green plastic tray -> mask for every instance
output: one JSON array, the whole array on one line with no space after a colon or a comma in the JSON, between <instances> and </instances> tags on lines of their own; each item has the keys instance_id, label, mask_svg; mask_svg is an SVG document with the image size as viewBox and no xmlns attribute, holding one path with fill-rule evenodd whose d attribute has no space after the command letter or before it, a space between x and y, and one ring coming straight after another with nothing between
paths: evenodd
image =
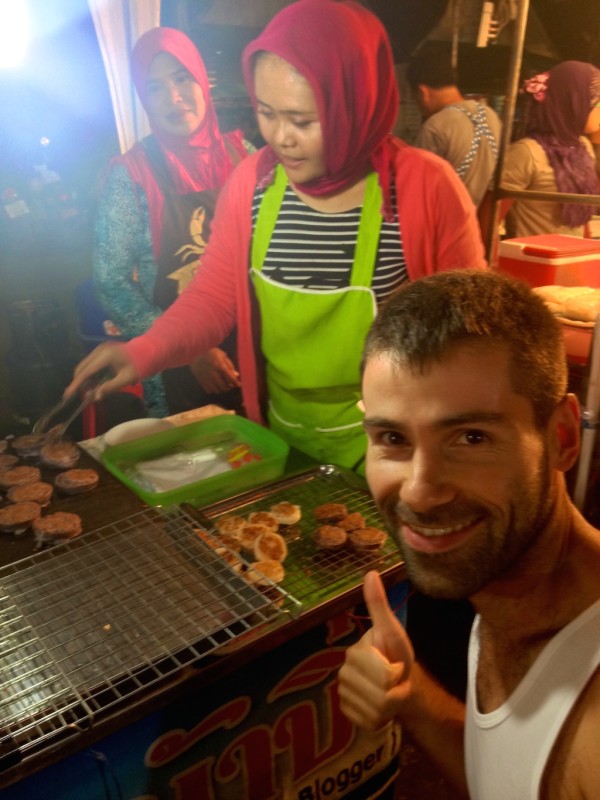
<instances>
[{"instance_id":1,"label":"green plastic tray","mask_svg":"<svg viewBox=\"0 0 600 800\"><path fill-rule=\"evenodd\" d=\"M280 477L283 473L289 449L288 445L270 430L237 415L221 415L215 417L163 431L120 444L106 447L102 455L103 463L110 472L147 503L152 506L169 506L186 502L202 505L216 502ZM162 491L154 490L136 474L137 464L183 453L194 454L209 448L218 448L228 453L238 444L247 447L258 460L251 460L222 473Z\"/></svg>"}]
</instances>

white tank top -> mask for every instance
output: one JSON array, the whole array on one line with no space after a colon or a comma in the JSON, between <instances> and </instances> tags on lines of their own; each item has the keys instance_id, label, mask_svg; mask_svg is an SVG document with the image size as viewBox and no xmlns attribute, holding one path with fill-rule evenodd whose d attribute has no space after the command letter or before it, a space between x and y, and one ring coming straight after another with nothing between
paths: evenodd
<instances>
[{"instance_id":1,"label":"white tank top","mask_svg":"<svg viewBox=\"0 0 600 800\"><path fill-rule=\"evenodd\" d=\"M465 733L465 765L471 800L538 800L540 783L546 762L557 736L575 701L600 663L600 599L557 634L545 647L518 686L502 706L488 714L478 713L476 698L476 678L479 655L479 615L474 620L469 647L469 665Z\"/></svg>"}]
</instances>

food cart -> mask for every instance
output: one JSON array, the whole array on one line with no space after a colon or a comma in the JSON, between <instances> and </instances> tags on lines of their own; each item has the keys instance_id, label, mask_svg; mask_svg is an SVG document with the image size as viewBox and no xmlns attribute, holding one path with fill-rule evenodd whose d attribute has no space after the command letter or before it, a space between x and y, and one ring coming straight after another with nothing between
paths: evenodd
<instances>
[{"instance_id":1,"label":"food cart","mask_svg":"<svg viewBox=\"0 0 600 800\"><path fill-rule=\"evenodd\" d=\"M306 798L367 797L394 778L401 734L394 725L368 737L356 730L339 711L335 679L346 649L365 629L360 607L362 576L371 567L380 571L387 587L395 587L394 604L401 607L406 589L404 570L392 541L373 553L320 552L314 547L312 509L321 502L341 502L375 526L382 522L362 479L330 465L310 464L292 452L282 466L282 475L207 504L192 501L163 506L149 504L84 451L79 465L99 470L99 487L78 496L54 496L50 508L80 514L85 532L78 538L37 551L30 530L20 535L2 534L0 680L1 684L0 783L6 800L29 798L159 800L289 797ZM285 534L288 549L283 582L257 588L215 550L216 522L223 514L246 514L284 500L302 507L302 520ZM52 470L42 467L44 479L53 481Z\"/></svg>"}]
</instances>

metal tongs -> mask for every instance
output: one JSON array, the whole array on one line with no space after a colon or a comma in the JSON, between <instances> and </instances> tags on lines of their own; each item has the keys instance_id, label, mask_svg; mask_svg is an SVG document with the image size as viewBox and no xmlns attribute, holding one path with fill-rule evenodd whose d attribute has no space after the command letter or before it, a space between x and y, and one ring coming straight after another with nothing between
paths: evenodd
<instances>
[{"instance_id":1,"label":"metal tongs","mask_svg":"<svg viewBox=\"0 0 600 800\"><path fill-rule=\"evenodd\" d=\"M56 415L73 401L73 397L63 398L54 406L42 415L35 423L32 429L32 433L41 435L45 434L45 442L57 441L62 438L65 433L74 420L81 414L86 407L96 400L98 387L107 379L105 377L89 381L84 390L84 395L81 401L67 418L67 419L49 428L49 424Z\"/></svg>"}]
</instances>

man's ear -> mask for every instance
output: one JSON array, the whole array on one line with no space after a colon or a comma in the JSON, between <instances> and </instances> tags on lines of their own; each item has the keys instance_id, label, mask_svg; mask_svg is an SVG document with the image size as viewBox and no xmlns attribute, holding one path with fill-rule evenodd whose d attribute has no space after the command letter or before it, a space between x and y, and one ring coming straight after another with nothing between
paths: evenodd
<instances>
[{"instance_id":1,"label":"man's ear","mask_svg":"<svg viewBox=\"0 0 600 800\"><path fill-rule=\"evenodd\" d=\"M549 426L552 467L560 471L567 472L575 463L579 454L581 422L581 413L578 398L573 394L567 394L560 402L552 415Z\"/></svg>"},{"instance_id":2,"label":"man's ear","mask_svg":"<svg viewBox=\"0 0 600 800\"><path fill-rule=\"evenodd\" d=\"M429 96L430 92L429 87L424 84L419 84L417 87L417 91L418 105L423 109L428 109L428 104Z\"/></svg>"},{"instance_id":3,"label":"man's ear","mask_svg":"<svg viewBox=\"0 0 600 800\"><path fill-rule=\"evenodd\" d=\"M361 399L357 402L357 406L360 411L364 414L365 413L365 409L364 402L361 397Z\"/></svg>"}]
</instances>

